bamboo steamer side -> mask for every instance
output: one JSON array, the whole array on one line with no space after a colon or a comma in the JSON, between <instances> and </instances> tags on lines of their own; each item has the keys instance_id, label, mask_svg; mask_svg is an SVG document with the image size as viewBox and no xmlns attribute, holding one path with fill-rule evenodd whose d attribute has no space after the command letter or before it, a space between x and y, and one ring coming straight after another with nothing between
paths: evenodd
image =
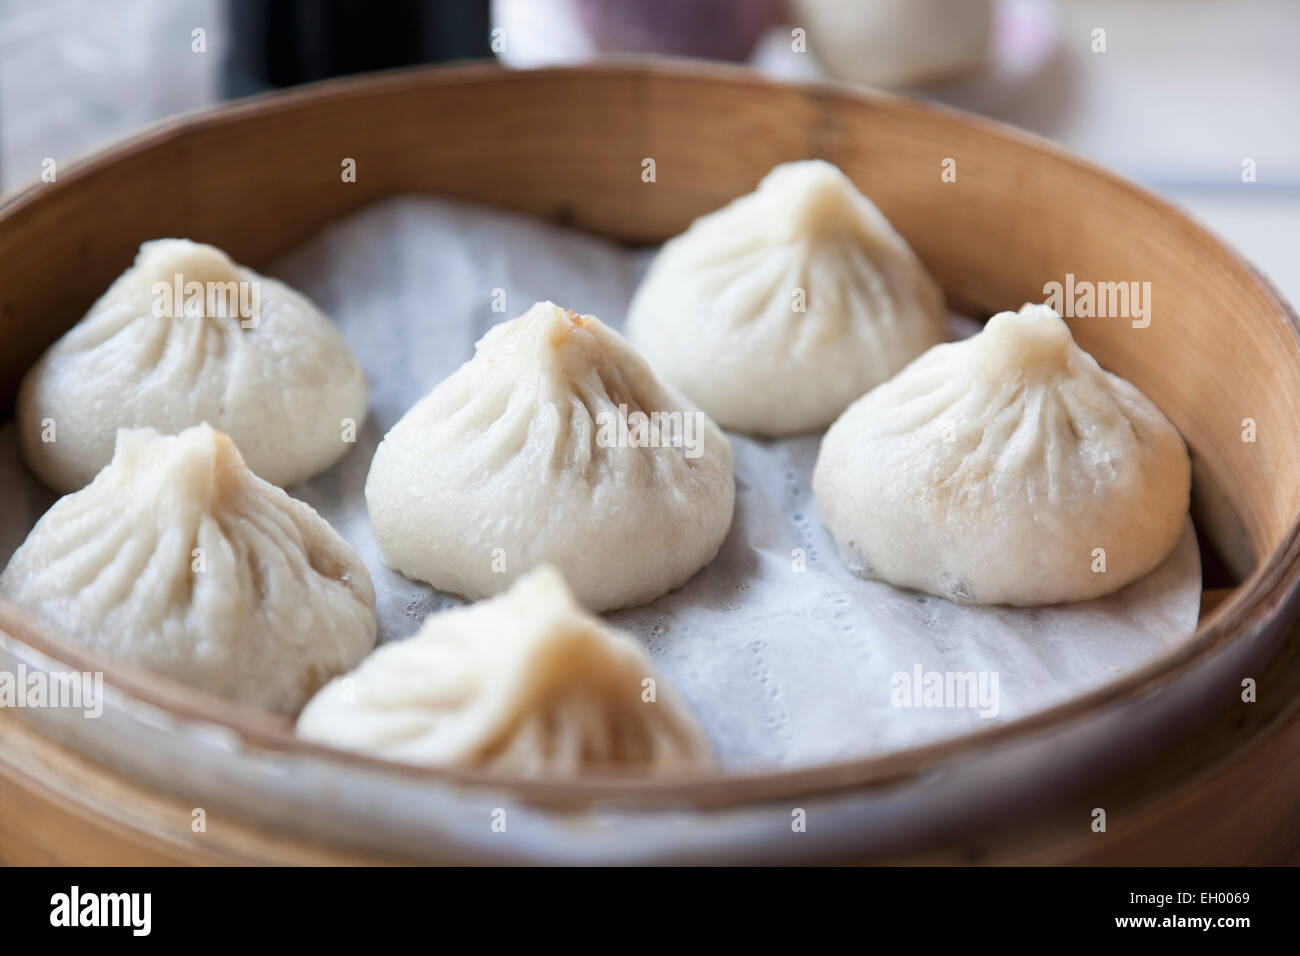
<instances>
[{"instance_id":1,"label":"bamboo steamer side","mask_svg":"<svg viewBox=\"0 0 1300 956\"><path fill-rule=\"evenodd\" d=\"M1218 543L1256 557L1256 568L1202 620L1197 640L1178 658L1001 735L1033 733L1170 684L1199 657L1280 626L1295 592L1300 487L1300 343L1293 314L1270 287L1213 237L1155 198L1040 141L946 110L878 94L775 83L729 68L625 64L516 74L485 67L411 71L323 84L170 121L61 172L57 183L36 185L0 203L0 406L10 405L22 373L130 261L141 240L172 235L215 243L254 266L298 242L333 218L389 194L421 190L517 210L630 242L661 241L697 216L748 190L777 162L817 155L843 167L906 236L958 309L982 316L1041 297L1044 283L1065 278L1150 281L1155 305L1149 328L1114 319L1072 320L1079 343L1151 396L1186 436L1203 479L1218 489L1239 524L1242 541ZM1261 772L1295 764L1300 752L1300 685L1283 663L1295 655L1295 638L1273 634L1283 651L1266 672L1269 706L1237 707L1227 700L1194 739L1078 798L1120 808L1123 826L1103 842L1087 842L1066 807L1046 807L994 839L961 834L893 859L1168 861L1159 854L1232 854L1231 845L1179 838L1188 820L1244 841L1247 855L1276 862L1294 852L1296 827L1287 803L1297 780L1266 786ZM124 861L372 861L381 857L316 846L212 813L206 835L189 833L191 807L52 744L19 715L0 714L0 850L12 863L92 857ZM800 788L847 786L921 768L920 757L795 775ZM712 781L734 803L786 789L786 779L730 782ZM285 728L219 710L200 712L291 747ZM57 657L58 644L23 627L0 605L0 627ZM928 762L978 753L981 742L962 740L925 756ZM1254 420L1260 440L1242 442L1241 423ZM945 159L956 159L956 183L939 177ZM346 158L356 161L355 183L339 175ZM164 707L192 706L175 694L160 694ZM655 160L654 182L643 180L644 159ZM1250 794L1250 814L1228 812ZM1229 534L1200 522L1201 535ZM106 667L110 680L135 684Z\"/></svg>"},{"instance_id":2,"label":"bamboo steamer side","mask_svg":"<svg viewBox=\"0 0 1300 956\"><path fill-rule=\"evenodd\" d=\"M980 832L945 838L898 855L853 859L846 862L916 865L978 864L983 865L1300 865L1300 814L1296 810L1296 794L1300 792L1300 708L1284 705L1234 710L1140 769L1014 821L994 821ZM459 864L473 861L359 853L261 830L234 817L206 812L202 830L194 829L194 808L190 803L123 778L47 740L15 718L0 712L0 863L12 865L365 865L423 862ZM1260 682L1276 701L1300 701L1300 638L1294 637ZM1098 805L1108 809L1110 832L1096 835L1081 824Z\"/></svg>"}]
</instances>

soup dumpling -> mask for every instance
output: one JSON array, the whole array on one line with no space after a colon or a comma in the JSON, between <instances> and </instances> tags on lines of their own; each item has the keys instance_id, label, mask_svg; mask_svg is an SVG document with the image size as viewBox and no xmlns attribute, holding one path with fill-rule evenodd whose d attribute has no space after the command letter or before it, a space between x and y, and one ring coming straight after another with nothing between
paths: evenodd
<instances>
[{"instance_id":1,"label":"soup dumpling","mask_svg":"<svg viewBox=\"0 0 1300 956\"><path fill-rule=\"evenodd\" d=\"M59 499L38 522L0 575L0 592L66 640L117 663L163 675L232 700L287 715L295 714L321 684L357 663L374 645L377 629L372 579L357 554L311 507L251 473L231 440L204 424L167 437L148 429L121 431L113 459L85 489Z\"/></svg>"},{"instance_id":2,"label":"soup dumpling","mask_svg":"<svg viewBox=\"0 0 1300 956\"><path fill-rule=\"evenodd\" d=\"M773 437L826 427L853 401L945 337L947 316L942 292L900 234L839 169L821 160L780 164L763 179L756 191L696 220L684 233L666 243L654 259L628 310L627 335L656 371L724 427Z\"/></svg>"},{"instance_id":3,"label":"soup dumpling","mask_svg":"<svg viewBox=\"0 0 1300 956\"><path fill-rule=\"evenodd\" d=\"M596 319L544 302L521 316L493 327L476 345L476 355L411 408L390 430L375 452L365 489L368 512L386 566L458 596L477 598L498 594L523 573L545 562L558 568L583 604L596 611L642 604L682 585L716 555L731 525L735 493L730 444L710 419L661 382L621 336Z\"/></svg>"},{"instance_id":4,"label":"soup dumpling","mask_svg":"<svg viewBox=\"0 0 1300 956\"><path fill-rule=\"evenodd\" d=\"M117 278L77 324L56 341L28 372L21 385L15 412L24 462L46 485L65 494L85 486L112 458L119 428L148 427L169 435L205 422L233 439L250 468L263 479L286 488L327 469L346 452L367 411L366 383L356 359L334 325L300 292L234 262L219 248L182 239L164 239L143 243L133 265Z\"/></svg>"},{"instance_id":5,"label":"soup dumpling","mask_svg":"<svg viewBox=\"0 0 1300 956\"><path fill-rule=\"evenodd\" d=\"M520 578L508 591L487 601L430 615L414 637L382 646L354 671L324 687L305 708L296 727L300 738L389 759L423 765L491 768L533 776L578 775L599 771L659 774L710 765L710 747L691 714L668 685L655 676L649 657L634 639L611 628L579 607L557 571L545 565Z\"/></svg>"},{"instance_id":6,"label":"soup dumpling","mask_svg":"<svg viewBox=\"0 0 1300 956\"><path fill-rule=\"evenodd\" d=\"M1036 605L1085 600L1110 593L1154 570L1171 552L1182 532L1189 508L1190 462L1182 437L1157 407L1132 384L1104 370L1074 342L1067 324L1047 306L1027 305L1019 311L996 314L976 337L932 349L888 382L856 401L826 433L814 470L813 489L821 517L854 573L968 604Z\"/></svg>"}]
</instances>

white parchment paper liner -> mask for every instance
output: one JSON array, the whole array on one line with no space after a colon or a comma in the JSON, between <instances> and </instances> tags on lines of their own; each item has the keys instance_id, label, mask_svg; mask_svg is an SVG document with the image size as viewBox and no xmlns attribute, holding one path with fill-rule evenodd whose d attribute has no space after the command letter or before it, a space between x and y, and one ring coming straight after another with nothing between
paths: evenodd
<instances>
[{"instance_id":1,"label":"white parchment paper liner","mask_svg":"<svg viewBox=\"0 0 1300 956\"><path fill-rule=\"evenodd\" d=\"M1190 639L1197 625L1201 582L1199 558L1191 522L1172 556L1150 576L1106 598L1080 604L1032 609L958 607L938 598L855 578L845 570L816 513L809 482L821 435L766 442L733 435L738 496L733 528L718 558L683 588L644 607L608 616L643 641L660 671L695 711L723 764L735 768L791 766L876 754L931 742L1031 713L1092 689ZM365 510L363 488L374 447L406 410L472 355L474 342L493 324L514 317L544 298L618 326L650 254L508 213L425 197L399 197L368 207L330 226L264 270L304 291L335 320L362 363L370 386L370 415L353 450L335 469L290 492L313 505L358 551L375 579L381 642L410 636L427 614L461 602L383 568ZM0 524L0 559L6 560L55 497L21 467L12 421L0 428L0 477L6 504Z\"/></svg>"}]
</instances>

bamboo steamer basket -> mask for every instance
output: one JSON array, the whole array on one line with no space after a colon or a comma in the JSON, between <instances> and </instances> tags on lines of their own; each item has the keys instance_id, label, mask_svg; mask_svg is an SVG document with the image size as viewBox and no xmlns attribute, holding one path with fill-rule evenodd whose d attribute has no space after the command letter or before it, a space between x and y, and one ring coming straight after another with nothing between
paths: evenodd
<instances>
[{"instance_id":1,"label":"bamboo steamer basket","mask_svg":"<svg viewBox=\"0 0 1300 956\"><path fill-rule=\"evenodd\" d=\"M473 772L406 767L299 742L285 723L169 682L119 669L60 644L16 608L0 601L0 669L104 671L105 713L93 721L64 710L0 710L0 860L17 863L274 862L1295 862L1300 841L1300 644L1294 628L1300 560L1300 329L1293 311L1261 277L1213 236L1152 195L1030 136L960 113L871 91L779 83L731 67L632 62L516 73L485 65L405 71L320 84L177 118L117 144L0 203L0 406L8 416L21 375L131 261L141 240L178 235L216 244L255 267L348 211L394 193L423 191L520 211L628 242L662 242L700 215L749 190L777 162L820 156L842 167L905 235L960 312L980 316L1041 298L1046 281L1151 281L1154 319L1146 329L1118 319L1072 320L1075 338L1107 368L1135 382L1178 426L1193 453L1197 532L1233 573L1206 593L1200 626L1192 642L1098 690L1032 716L915 750L807 769L648 781L528 782ZM1241 682L1257 681L1258 703L1242 702ZM1092 832L1093 809L1107 810L1107 832ZM941 180L943 160L956 159L957 181ZM356 182L340 178L344 158L356 160ZM1242 441L1245 418L1256 422L1258 441ZM792 832L794 810L806 812L807 832ZM642 181L643 159L655 159L655 182ZM506 811L506 833L493 830L496 811Z\"/></svg>"}]
</instances>

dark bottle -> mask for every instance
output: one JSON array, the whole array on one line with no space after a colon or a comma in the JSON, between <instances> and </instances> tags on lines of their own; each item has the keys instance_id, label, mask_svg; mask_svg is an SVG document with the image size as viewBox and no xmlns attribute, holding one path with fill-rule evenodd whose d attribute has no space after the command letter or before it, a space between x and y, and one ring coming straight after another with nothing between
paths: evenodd
<instances>
[{"instance_id":1,"label":"dark bottle","mask_svg":"<svg viewBox=\"0 0 1300 956\"><path fill-rule=\"evenodd\" d=\"M417 64L490 57L490 0L285 0L228 0L230 40L224 83L226 96L234 97L336 76Z\"/></svg>"}]
</instances>

